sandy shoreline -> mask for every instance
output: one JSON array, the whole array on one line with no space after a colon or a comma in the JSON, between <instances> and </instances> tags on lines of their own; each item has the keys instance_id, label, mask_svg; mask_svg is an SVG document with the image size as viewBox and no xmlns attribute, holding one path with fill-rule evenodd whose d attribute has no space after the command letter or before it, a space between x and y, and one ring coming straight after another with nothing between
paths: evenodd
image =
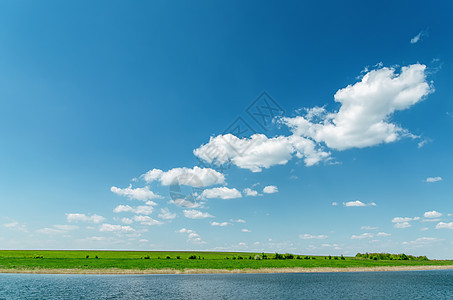
<instances>
[{"instance_id":1,"label":"sandy shoreline","mask_svg":"<svg viewBox=\"0 0 453 300\"><path fill-rule=\"evenodd\" d=\"M368 267L338 268L272 268L250 269L237 269L233 270L219 269L188 269L184 270L166 269L149 269L145 270L131 269L49 269L0 269L0 273L31 274L81 274L114 275L140 275L163 274L249 274L282 273L317 273L328 272L332 273L341 272L371 272L394 271L409 271L432 270L436 270L453 269L453 265L431 265L426 266L390 266Z\"/></svg>"}]
</instances>

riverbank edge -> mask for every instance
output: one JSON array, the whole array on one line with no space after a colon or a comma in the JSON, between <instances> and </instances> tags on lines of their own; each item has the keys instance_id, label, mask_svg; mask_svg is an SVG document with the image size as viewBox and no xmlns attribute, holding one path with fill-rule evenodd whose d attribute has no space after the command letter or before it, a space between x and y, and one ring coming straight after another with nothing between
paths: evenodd
<instances>
[{"instance_id":1,"label":"riverbank edge","mask_svg":"<svg viewBox=\"0 0 453 300\"><path fill-rule=\"evenodd\" d=\"M141 275L164 274L259 274L282 273L326 273L349 272L372 272L395 271L412 271L453 269L453 265L426 265L424 266L389 266L367 267L330 268L301 268L297 267L293 268L271 268L249 269L236 269L232 270L222 269L188 269L184 270L168 269L147 269L143 270L135 269L117 269L113 268L107 269L0 269L0 273L31 274L70 274L103 275Z\"/></svg>"}]
</instances>

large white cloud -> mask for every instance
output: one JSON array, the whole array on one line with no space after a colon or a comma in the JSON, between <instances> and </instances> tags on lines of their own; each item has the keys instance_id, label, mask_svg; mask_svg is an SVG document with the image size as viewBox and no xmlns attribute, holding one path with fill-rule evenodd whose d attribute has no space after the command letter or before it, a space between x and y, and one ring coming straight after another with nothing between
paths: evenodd
<instances>
[{"instance_id":1,"label":"large white cloud","mask_svg":"<svg viewBox=\"0 0 453 300\"><path fill-rule=\"evenodd\" d=\"M153 169L149 171L141 176L145 181L149 183L156 180L160 181L161 184L165 186L172 185L186 185L194 187L205 187L213 185L225 183L225 178L223 174L216 171L210 168L201 168L196 166L193 168L174 168L169 170L165 172L159 169Z\"/></svg>"},{"instance_id":2,"label":"large white cloud","mask_svg":"<svg viewBox=\"0 0 453 300\"><path fill-rule=\"evenodd\" d=\"M335 101L342 105L337 112L329 113L323 108L316 108L308 110L305 116L299 116L292 118L283 118L283 122L290 127L294 135L310 138L319 143L325 143L330 149L343 150L351 148L362 148L395 141L405 135L411 136L408 132L389 120L396 111L404 110L419 102L433 90L426 80L425 70L427 66L420 64L415 64L402 68L398 75L395 68L382 68L370 71L358 82L345 88L338 90L334 96Z\"/></svg>"},{"instance_id":3,"label":"large white cloud","mask_svg":"<svg viewBox=\"0 0 453 300\"><path fill-rule=\"evenodd\" d=\"M74 213L67 213L66 215L68 223L69 222L79 222L79 221L83 222L100 223L104 221L106 219L102 216L94 214L90 216L84 214Z\"/></svg>"},{"instance_id":4,"label":"large white cloud","mask_svg":"<svg viewBox=\"0 0 453 300\"><path fill-rule=\"evenodd\" d=\"M295 156L304 160L306 166L315 165L321 161L330 159L330 153L323 150L323 145L336 150L343 150L351 148L362 148L396 141L404 136L415 137L406 130L391 122L391 118L396 111L404 110L423 100L433 89L426 79L426 66L421 64L414 64L402 68L399 74L395 68L380 68L367 72L360 81L337 91L333 99L341 105L338 111L328 112L324 107L318 107L307 109L305 115L301 116L281 118L281 122L290 128L292 135L286 136L267 137L263 134L255 134L248 138L241 138L228 134L211 137L208 143L202 145L193 151L197 157L207 162L219 165L231 163L240 168L258 172L276 165L284 165ZM154 178L161 176L157 170L148 176Z\"/></svg>"},{"instance_id":5,"label":"large white cloud","mask_svg":"<svg viewBox=\"0 0 453 300\"><path fill-rule=\"evenodd\" d=\"M121 196L125 196L129 198L130 200L134 199L142 201L146 201L152 199L161 198L161 196L156 194L150 190L148 186L141 188L133 188L130 184L129 187L125 188L120 188L113 186L111 187L111 191L116 194Z\"/></svg>"},{"instance_id":6,"label":"large white cloud","mask_svg":"<svg viewBox=\"0 0 453 300\"><path fill-rule=\"evenodd\" d=\"M242 195L238 190L234 188L222 187L218 187L216 188L206 189L202 191L201 198L204 199L210 199L214 198L227 199L241 198L243 196Z\"/></svg>"},{"instance_id":7,"label":"large white cloud","mask_svg":"<svg viewBox=\"0 0 453 300\"><path fill-rule=\"evenodd\" d=\"M221 165L227 163L231 163L241 168L250 170L253 172L261 172L263 168L269 168L276 165L285 165L294 155L300 158L304 158L306 165L313 165L330 155L317 148L316 144L311 140L298 136L279 136L270 138L263 134L255 134L248 138L239 138L231 134L225 134L210 138L209 142L201 146L193 151L195 156L207 162ZM218 150L213 152L212 148Z\"/></svg>"}]
</instances>

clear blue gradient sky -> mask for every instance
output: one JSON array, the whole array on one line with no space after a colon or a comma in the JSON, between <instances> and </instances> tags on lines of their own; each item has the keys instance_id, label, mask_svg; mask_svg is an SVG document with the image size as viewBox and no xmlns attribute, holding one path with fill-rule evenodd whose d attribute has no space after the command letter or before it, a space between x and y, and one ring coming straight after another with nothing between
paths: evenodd
<instances>
[{"instance_id":1,"label":"clear blue gradient sky","mask_svg":"<svg viewBox=\"0 0 453 300\"><path fill-rule=\"evenodd\" d=\"M452 87L453 75L453 5L447 1L344 1L284 1L134 1L1 1L0 6L0 249L240 250L345 255L369 251L401 252L453 260L453 187L452 183L453 117ZM264 106L260 96L265 90L282 110L263 128L246 110ZM239 116L254 130L241 135L228 129ZM217 156L207 153L208 148L217 150ZM180 187L181 195L171 194Z\"/></svg>"}]
</instances>

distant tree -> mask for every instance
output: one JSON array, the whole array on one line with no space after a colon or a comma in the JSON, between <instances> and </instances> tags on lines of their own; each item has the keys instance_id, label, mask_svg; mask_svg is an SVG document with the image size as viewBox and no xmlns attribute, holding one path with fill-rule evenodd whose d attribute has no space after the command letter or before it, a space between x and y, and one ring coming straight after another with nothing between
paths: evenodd
<instances>
[{"instance_id":1,"label":"distant tree","mask_svg":"<svg viewBox=\"0 0 453 300\"><path fill-rule=\"evenodd\" d=\"M171 259L171 257L169 256L165 257L168 259Z\"/></svg>"},{"instance_id":2,"label":"distant tree","mask_svg":"<svg viewBox=\"0 0 453 300\"><path fill-rule=\"evenodd\" d=\"M260 260L263 258L259 255L255 255L254 259L256 260Z\"/></svg>"},{"instance_id":3,"label":"distant tree","mask_svg":"<svg viewBox=\"0 0 453 300\"><path fill-rule=\"evenodd\" d=\"M86 255L86 259L90 258L89 257L89 255Z\"/></svg>"},{"instance_id":4,"label":"distant tree","mask_svg":"<svg viewBox=\"0 0 453 300\"><path fill-rule=\"evenodd\" d=\"M342 253L340 259L342 260L346 260L345 259L343 255Z\"/></svg>"}]
</instances>

